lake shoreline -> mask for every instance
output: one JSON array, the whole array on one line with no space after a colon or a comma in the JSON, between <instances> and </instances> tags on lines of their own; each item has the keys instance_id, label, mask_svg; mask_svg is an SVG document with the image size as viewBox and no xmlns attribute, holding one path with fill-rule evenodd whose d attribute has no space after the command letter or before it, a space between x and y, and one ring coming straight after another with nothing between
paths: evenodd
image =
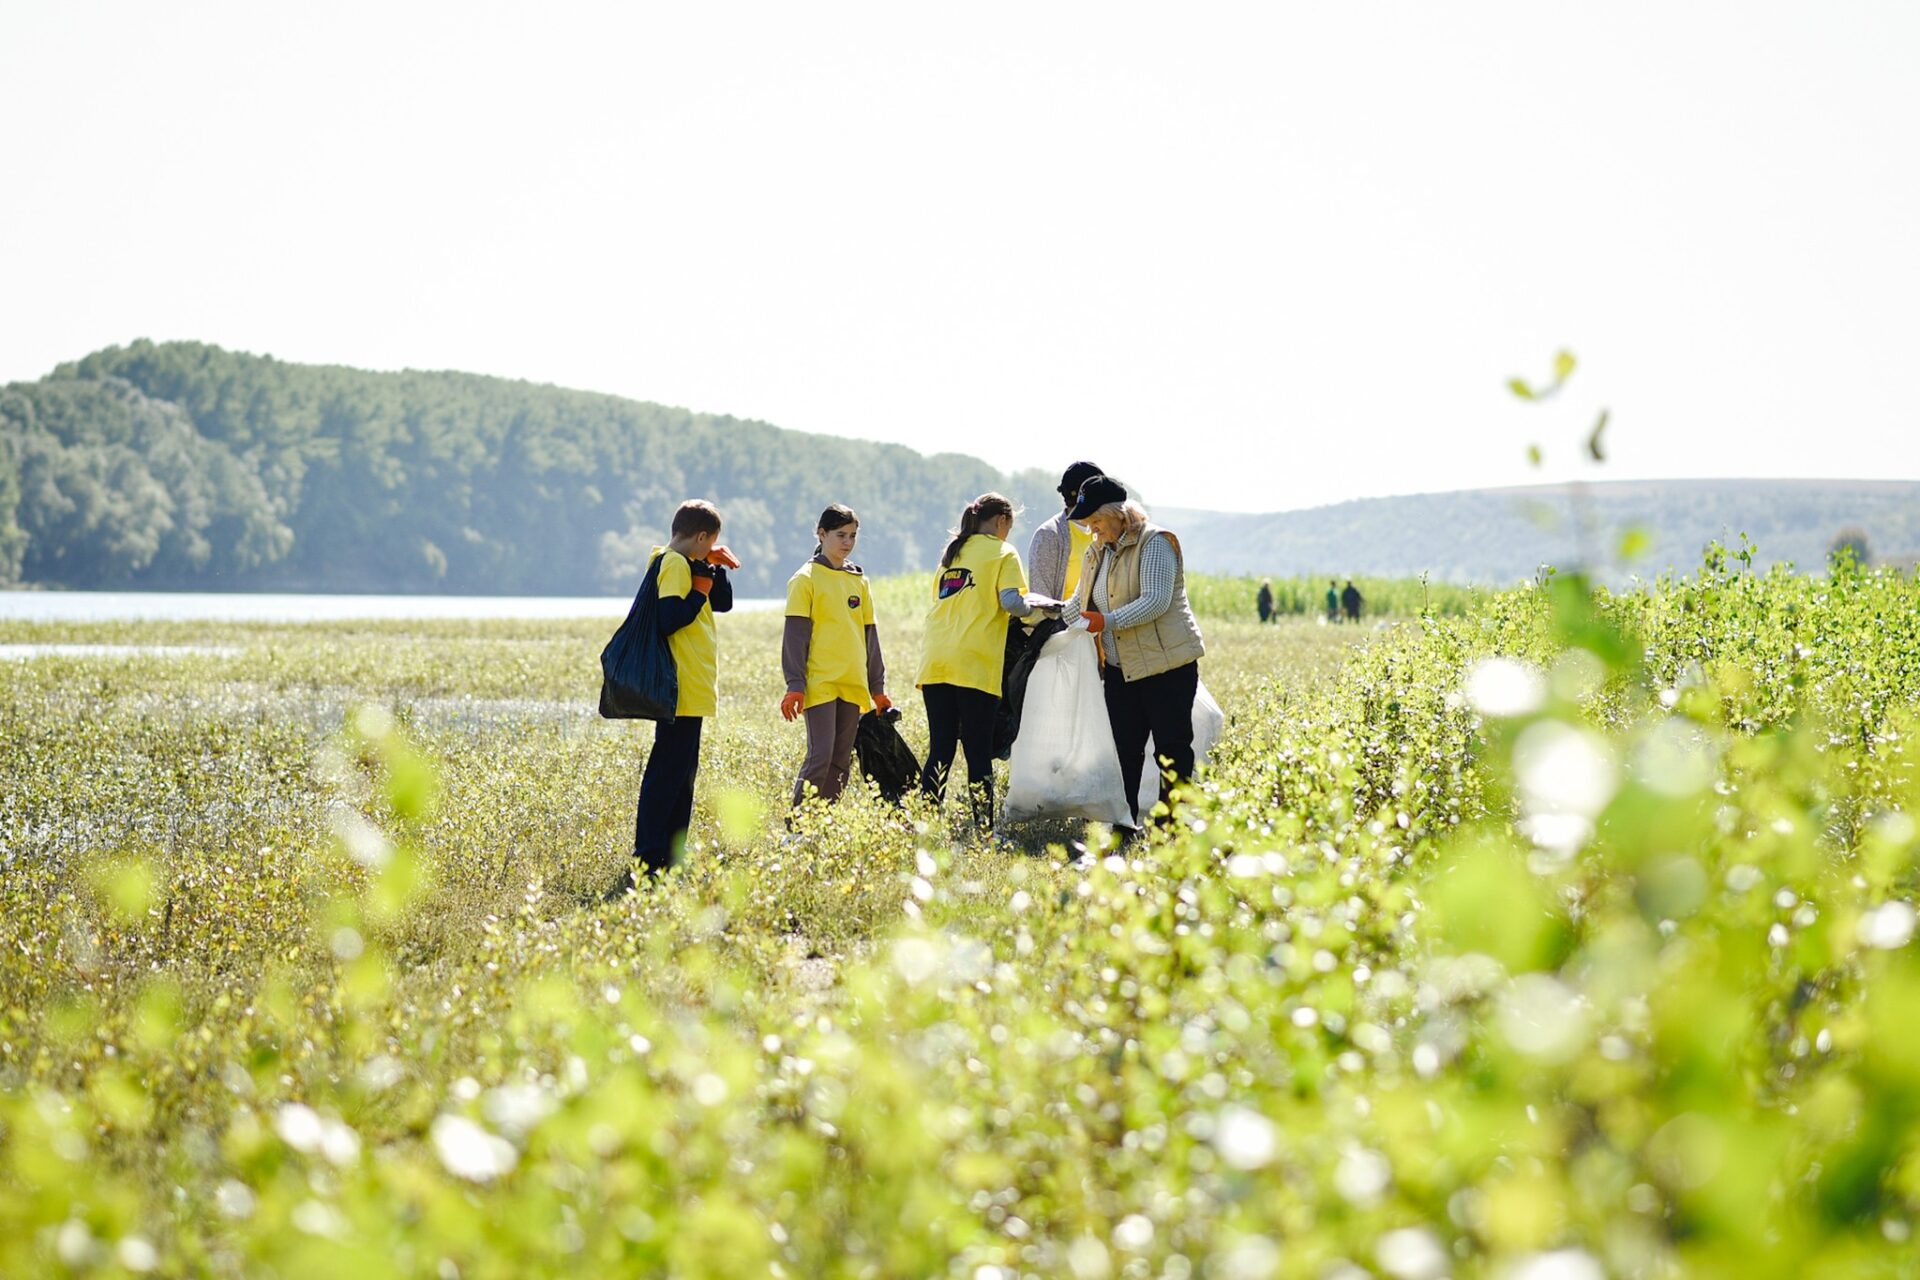
<instances>
[{"instance_id":1,"label":"lake shoreline","mask_svg":"<svg viewBox=\"0 0 1920 1280\"><path fill-rule=\"evenodd\" d=\"M35 590L0 590L0 622L255 622L284 623L383 620L620 618L630 609L632 597L522 596L245 592L123 592ZM778 608L783 602L775 598L736 599L737 612L758 612Z\"/></svg>"}]
</instances>

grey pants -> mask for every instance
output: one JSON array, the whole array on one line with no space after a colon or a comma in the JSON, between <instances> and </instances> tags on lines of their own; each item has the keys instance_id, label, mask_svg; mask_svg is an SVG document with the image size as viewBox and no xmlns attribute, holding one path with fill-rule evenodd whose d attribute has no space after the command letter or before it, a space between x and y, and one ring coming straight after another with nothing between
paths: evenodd
<instances>
[{"instance_id":1,"label":"grey pants","mask_svg":"<svg viewBox=\"0 0 1920 1280\"><path fill-rule=\"evenodd\" d=\"M836 700L805 709L804 716L807 738L807 753L794 788L793 804L798 807L810 788L829 803L838 799L848 779L858 723L862 713L858 705L842 700Z\"/></svg>"}]
</instances>

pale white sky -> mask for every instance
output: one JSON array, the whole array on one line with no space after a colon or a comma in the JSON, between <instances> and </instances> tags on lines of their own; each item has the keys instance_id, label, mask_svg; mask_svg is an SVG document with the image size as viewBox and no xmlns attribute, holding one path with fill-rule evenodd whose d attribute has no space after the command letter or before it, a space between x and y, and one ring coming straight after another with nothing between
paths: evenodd
<instances>
[{"instance_id":1,"label":"pale white sky","mask_svg":"<svg viewBox=\"0 0 1920 1280\"><path fill-rule=\"evenodd\" d=\"M291 360L491 372L1048 469L1090 455L1169 505L1265 511L1365 495L1559 478L1523 464L1530 438L1565 460L1600 404L1613 409L1611 476L1920 476L1920 5L1908 3L1117 4L426 4L94 3L6 0L0 32L0 381L38 377L62 360L139 337L199 339ZM1561 344L1583 359L1562 405L1529 409L1503 391L1508 375L1543 376Z\"/></svg>"}]
</instances>

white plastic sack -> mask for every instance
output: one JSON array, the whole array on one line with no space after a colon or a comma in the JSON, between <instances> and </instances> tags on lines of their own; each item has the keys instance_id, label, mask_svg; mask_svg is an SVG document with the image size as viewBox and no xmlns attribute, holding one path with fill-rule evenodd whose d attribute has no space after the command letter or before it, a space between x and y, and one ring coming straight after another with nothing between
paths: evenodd
<instances>
[{"instance_id":1,"label":"white plastic sack","mask_svg":"<svg viewBox=\"0 0 1920 1280\"><path fill-rule=\"evenodd\" d=\"M1202 681L1198 686L1192 709L1193 741L1196 768L1205 762L1219 739L1224 728L1225 714ZM1137 797L1141 819L1145 819L1159 799L1161 772L1150 736Z\"/></svg>"},{"instance_id":2,"label":"white plastic sack","mask_svg":"<svg viewBox=\"0 0 1920 1280\"><path fill-rule=\"evenodd\" d=\"M1112 824L1130 824L1119 758L1113 742L1093 636L1082 627L1049 637L1034 663L1026 687L1019 732L1011 750L1008 785L1002 808L1002 820L1014 822L1046 818L1078 818Z\"/></svg>"}]
</instances>

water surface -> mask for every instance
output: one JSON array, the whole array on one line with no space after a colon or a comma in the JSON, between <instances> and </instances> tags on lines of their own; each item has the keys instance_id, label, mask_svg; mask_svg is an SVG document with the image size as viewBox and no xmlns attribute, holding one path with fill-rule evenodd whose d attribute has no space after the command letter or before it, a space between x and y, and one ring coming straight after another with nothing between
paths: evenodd
<instances>
[{"instance_id":1,"label":"water surface","mask_svg":"<svg viewBox=\"0 0 1920 1280\"><path fill-rule=\"evenodd\" d=\"M0 621L61 622L175 621L304 622L380 619L551 619L625 616L632 597L588 597L306 594L278 593L66 592L0 591ZM783 601L767 598L737 598L735 611L754 612L781 607Z\"/></svg>"}]
</instances>

